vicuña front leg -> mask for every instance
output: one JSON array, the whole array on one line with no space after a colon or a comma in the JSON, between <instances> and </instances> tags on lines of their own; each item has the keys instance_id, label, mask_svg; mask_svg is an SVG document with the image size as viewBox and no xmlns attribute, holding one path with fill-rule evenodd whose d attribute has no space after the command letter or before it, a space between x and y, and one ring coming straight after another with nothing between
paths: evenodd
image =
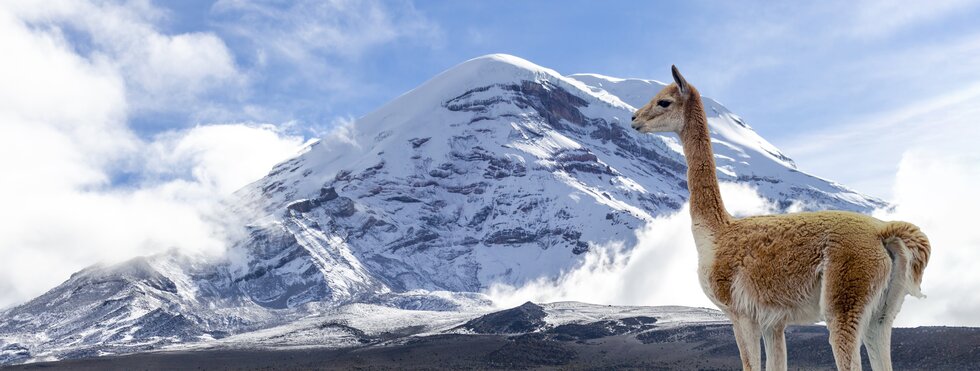
<instances>
[{"instance_id":1,"label":"vicu\u00f1a front leg","mask_svg":"<svg viewBox=\"0 0 980 371\"><path fill-rule=\"evenodd\" d=\"M759 325L753 320L748 318L730 315L735 337L743 367L743 370L761 371L761 356L760 341L761 333Z\"/></svg>"},{"instance_id":2,"label":"vicu\u00f1a front leg","mask_svg":"<svg viewBox=\"0 0 980 371\"><path fill-rule=\"evenodd\" d=\"M766 371L783 371L787 370L787 360L785 338L785 324L778 324L763 330L763 338L765 346L766 362Z\"/></svg>"}]
</instances>

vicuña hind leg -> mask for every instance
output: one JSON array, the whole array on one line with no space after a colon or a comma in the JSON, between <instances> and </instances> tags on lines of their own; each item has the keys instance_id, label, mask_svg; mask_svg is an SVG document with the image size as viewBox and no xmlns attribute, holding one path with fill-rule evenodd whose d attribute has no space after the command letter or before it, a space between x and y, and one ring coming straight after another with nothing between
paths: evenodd
<instances>
[{"instance_id":1,"label":"vicu\u00f1a hind leg","mask_svg":"<svg viewBox=\"0 0 980 371\"><path fill-rule=\"evenodd\" d=\"M826 302L826 311L827 324L830 334L830 341L838 370L861 370L860 346L863 335L872 314L878 307L889 276L890 261L887 256L851 255L837 261L841 263L829 263L825 270L824 295Z\"/></svg>"},{"instance_id":2,"label":"vicu\u00f1a hind leg","mask_svg":"<svg viewBox=\"0 0 980 371\"><path fill-rule=\"evenodd\" d=\"M880 304L871 317L863 337L863 341L868 352L871 366L874 371L892 371L890 352L890 341L893 323L903 303L907 290L903 285L904 281L902 279L905 272L893 265L893 270L889 282L889 286L886 290Z\"/></svg>"},{"instance_id":3,"label":"vicu\u00f1a hind leg","mask_svg":"<svg viewBox=\"0 0 980 371\"><path fill-rule=\"evenodd\" d=\"M863 335L863 341L867 350L872 370L877 371L892 371L890 353L890 343L892 324L893 320L883 319L879 317L871 319Z\"/></svg>"},{"instance_id":4,"label":"vicu\u00f1a hind leg","mask_svg":"<svg viewBox=\"0 0 980 371\"><path fill-rule=\"evenodd\" d=\"M827 323L830 334L830 340L836 364L838 370L861 370L860 359L860 313L844 313Z\"/></svg>"},{"instance_id":5,"label":"vicu\u00f1a hind leg","mask_svg":"<svg viewBox=\"0 0 980 371\"><path fill-rule=\"evenodd\" d=\"M761 353L760 340L761 334L760 327L753 319L745 317L733 315L728 315L731 319L735 337L743 367L743 370L756 370L761 371Z\"/></svg>"}]
</instances>

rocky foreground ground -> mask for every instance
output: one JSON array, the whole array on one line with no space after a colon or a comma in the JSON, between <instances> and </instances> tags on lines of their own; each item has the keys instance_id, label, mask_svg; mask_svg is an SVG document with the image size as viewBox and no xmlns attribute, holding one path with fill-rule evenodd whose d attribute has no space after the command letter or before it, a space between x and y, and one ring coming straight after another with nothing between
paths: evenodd
<instances>
[{"instance_id":1,"label":"rocky foreground ground","mask_svg":"<svg viewBox=\"0 0 980 371\"><path fill-rule=\"evenodd\" d=\"M623 334L611 329L609 324L599 322L519 335L483 334L446 334L407 338L400 341L345 349L230 349L195 351L159 352L13 366L9 370L65 369L94 370L196 370L349 369L372 370L407 369L562 369L727 370L740 368L737 350L729 325L715 324L656 329L653 324L644 324L640 319ZM896 370L980 370L980 328L921 327L912 329L903 328L894 330L893 351L894 365ZM818 326L791 327L787 334L790 369L808 370L833 369L833 361L825 328ZM865 369L870 369L866 355L862 353Z\"/></svg>"}]
</instances>

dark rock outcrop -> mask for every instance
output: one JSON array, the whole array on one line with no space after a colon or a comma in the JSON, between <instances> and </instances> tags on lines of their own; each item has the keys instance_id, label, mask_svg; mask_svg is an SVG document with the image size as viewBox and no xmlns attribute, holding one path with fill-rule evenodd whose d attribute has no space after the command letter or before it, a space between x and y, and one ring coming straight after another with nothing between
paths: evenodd
<instances>
[{"instance_id":1,"label":"dark rock outcrop","mask_svg":"<svg viewBox=\"0 0 980 371\"><path fill-rule=\"evenodd\" d=\"M520 334L537 331L545 326L544 318L546 315L542 307L531 302L527 302L520 306L513 308L492 313L476 318L465 323L461 327L476 333L485 334Z\"/></svg>"}]
</instances>

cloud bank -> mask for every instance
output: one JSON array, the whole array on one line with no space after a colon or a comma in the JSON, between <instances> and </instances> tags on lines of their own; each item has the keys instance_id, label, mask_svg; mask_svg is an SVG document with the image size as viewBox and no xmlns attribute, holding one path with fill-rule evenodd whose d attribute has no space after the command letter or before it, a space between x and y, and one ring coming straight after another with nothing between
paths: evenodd
<instances>
[{"instance_id":1,"label":"cloud bank","mask_svg":"<svg viewBox=\"0 0 980 371\"><path fill-rule=\"evenodd\" d=\"M697 255L691 230L689 209L686 203L679 212L656 219L635 233L638 241L636 246L611 245L607 246L594 246L585 256L581 265L555 279L542 278L521 287L515 287L503 284L492 285L486 292L498 306L516 306L526 301L551 302L567 300L601 304L624 305L679 305L714 308L713 304L706 298L698 282L697 269ZM775 212L775 205L763 198L752 188L743 184L721 183L722 194L729 212L737 216L759 215Z\"/></svg>"},{"instance_id":2,"label":"cloud bank","mask_svg":"<svg viewBox=\"0 0 980 371\"><path fill-rule=\"evenodd\" d=\"M237 74L218 38L204 34L161 35L137 16L121 16L139 2L116 7L82 2L61 3L48 9L43 6L19 8L16 2L0 7L0 42L7 52L0 63L0 167L6 175L0 185L0 263L0 308L19 303L50 289L84 266L101 261L113 261L173 248L196 253L215 253L224 250L226 226L215 221L221 200L232 191L265 174L272 165L295 154L304 143L303 138L282 132L276 126L241 123L217 124L164 131L143 139L131 128L130 114L151 104L175 105L210 89L222 88L226 78ZM90 28L93 43L108 43L105 47L81 51L62 27ZM113 39L134 32L122 40Z\"/></svg>"},{"instance_id":3,"label":"cloud bank","mask_svg":"<svg viewBox=\"0 0 980 371\"><path fill-rule=\"evenodd\" d=\"M975 264L980 258L980 229L976 228L974 215L980 208L980 197L972 197L976 184L980 184L980 156L953 155L939 151L908 151L903 158L897 176L895 208L875 211L874 216L883 220L904 220L917 224L929 237L933 247L933 253L922 286L926 299L906 298L905 304L895 326L908 327L932 325L980 326L980 298L973 293L980 292L980 273ZM543 278L519 287L497 284L487 289L487 294L501 307L516 306L526 301L551 302L568 300L611 305L679 305L716 308L703 294L696 272L697 256L691 231L688 204L679 213L656 219L637 232L637 246L598 246L587 253L581 265L554 279ZM730 213L739 217L774 213L777 209L753 189L742 185L722 183L723 198Z\"/></svg>"},{"instance_id":4,"label":"cloud bank","mask_svg":"<svg viewBox=\"0 0 980 371\"><path fill-rule=\"evenodd\" d=\"M930 324L935 325L980 326L980 297L975 293L980 292L980 272L976 264L980 259L980 231L977 227L976 215L980 207L980 199L975 192L980 181L980 153L965 154L939 149L915 149L906 152L902 157L896 177L895 194L895 208L891 210L879 210L873 214L882 220L905 220L918 225L929 237L932 248L932 254L923 278L922 289L928 298L919 300L907 298L896 325L909 326Z\"/></svg>"},{"instance_id":5,"label":"cloud bank","mask_svg":"<svg viewBox=\"0 0 980 371\"><path fill-rule=\"evenodd\" d=\"M244 78L235 63L231 51L219 37L212 33L198 32L169 35L159 31L157 24L166 19L167 13L145 1L117 2L66 1L56 0L41 3L15 0L5 4L9 13L25 24L37 34L43 34L79 57L117 74L126 99L128 111L141 110L165 111L179 105L198 105L199 98L210 92L240 86Z\"/></svg>"}]
</instances>

